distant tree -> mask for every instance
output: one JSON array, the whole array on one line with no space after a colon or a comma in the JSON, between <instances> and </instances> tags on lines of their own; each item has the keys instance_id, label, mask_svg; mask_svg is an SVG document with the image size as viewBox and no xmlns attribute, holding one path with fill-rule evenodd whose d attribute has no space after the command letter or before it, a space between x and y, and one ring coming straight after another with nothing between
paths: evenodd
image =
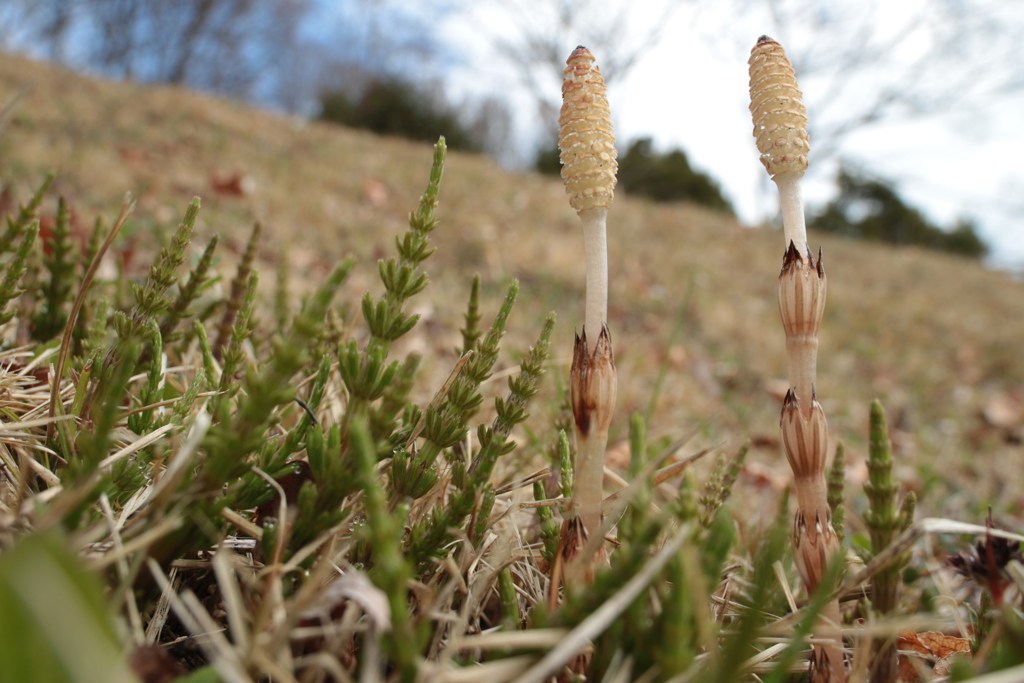
<instances>
[{"instance_id":1,"label":"distant tree","mask_svg":"<svg viewBox=\"0 0 1024 683\"><path fill-rule=\"evenodd\" d=\"M879 180L860 177L843 168L838 177L839 195L831 202L811 222L812 228L849 237L884 242L896 245L914 245L953 253L972 258L980 258L987 254L987 246L978 236L972 223L963 219L951 230L945 230L929 222L920 212L904 203L892 186Z\"/></svg>"},{"instance_id":2,"label":"distant tree","mask_svg":"<svg viewBox=\"0 0 1024 683\"><path fill-rule=\"evenodd\" d=\"M534 169L541 173L549 175L560 175L561 170L560 151L556 143L542 148L538 153L534 165Z\"/></svg>"},{"instance_id":3,"label":"distant tree","mask_svg":"<svg viewBox=\"0 0 1024 683\"><path fill-rule=\"evenodd\" d=\"M654 151L651 138L642 138L633 142L619 160L618 178L620 187L628 194L648 197L657 201L689 201L733 214L732 207L722 194L718 184L708 175L692 168L684 152L677 148L661 154Z\"/></svg>"},{"instance_id":4,"label":"distant tree","mask_svg":"<svg viewBox=\"0 0 1024 683\"><path fill-rule=\"evenodd\" d=\"M357 97L336 90L322 93L320 119L356 128L368 129L381 134L399 136L414 140L433 141L443 134L449 147L470 151L480 151L481 145L461 121L454 109L436 95L396 78L386 78L371 82Z\"/></svg>"},{"instance_id":5,"label":"distant tree","mask_svg":"<svg viewBox=\"0 0 1024 683\"><path fill-rule=\"evenodd\" d=\"M704 41L745 60L758 33L767 33L782 44L796 71L808 110L812 165L840 156L850 135L879 124L955 114L970 115L972 123L983 117L988 103L1024 92L1024 62L1018 58L1024 15L1020 3L997 0L942 0L898 3L867 0L729 0L716 5L733 11L704 12L699 29ZM979 126L960 126L970 134L980 135Z\"/></svg>"},{"instance_id":6,"label":"distant tree","mask_svg":"<svg viewBox=\"0 0 1024 683\"><path fill-rule=\"evenodd\" d=\"M721 192L719 185L710 176L691 167L684 152L677 148L664 153L655 152L651 138L641 138L632 142L625 153L619 156L618 188L630 195L647 197L660 202L687 201L710 207L730 214L734 213L731 205ZM540 151L535 168L542 173L559 174L561 167L558 148L554 147Z\"/></svg>"},{"instance_id":7,"label":"distant tree","mask_svg":"<svg viewBox=\"0 0 1024 683\"><path fill-rule=\"evenodd\" d=\"M502 164L512 165L507 163L518 147L514 134L513 115L508 102L497 96L486 96L482 100L464 106L465 115L460 117L471 137L485 153Z\"/></svg>"},{"instance_id":8,"label":"distant tree","mask_svg":"<svg viewBox=\"0 0 1024 683\"><path fill-rule=\"evenodd\" d=\"M8 43L23 44L30 51L85 67L111 77L128 77L145 82L171 83L241 98L258 99L259 93L275 87L274 81L283 79L282 67L289 63L288 56L296 51L299 25L308 13L312 0L90 0L10 0L11 8L6 19L18 25L21 34L1 36Z\"/></svg>"},{"instance_id":9,"label":"distant tree","mask_svg":"<svg viewBox=\"0 0 1024 683\"><path fill-rule=\"evenodd\" d=\"M538 138L516 148L531 150L516 159L519 165L529 165L534 159L534 150L542 149L557 138L557 112L561 105L561 86L566 60L574 47L584 45L593 51L606 82L610 88L623 81L653 44L660 41L671 19L688 0L645 0L642 12L632 0L606 0L598 5L591 0L506 0L499 3L465 3L465 19L487 46L482 59L474 59L475 75L501 87L492 94L508 99L516 95L523 95L541 132Z\"/></svg>"},{"instance_id":10,"label":"distant tree","mask_svg":"<svg viewBox=\"0 0 1024 683\"><path fill-rule=\"evenodd\" d=\"M989 253L988 245L978 236L974 222L963 218L946 234L946 251L981 259Z\"/></svg>"}]
</instances>

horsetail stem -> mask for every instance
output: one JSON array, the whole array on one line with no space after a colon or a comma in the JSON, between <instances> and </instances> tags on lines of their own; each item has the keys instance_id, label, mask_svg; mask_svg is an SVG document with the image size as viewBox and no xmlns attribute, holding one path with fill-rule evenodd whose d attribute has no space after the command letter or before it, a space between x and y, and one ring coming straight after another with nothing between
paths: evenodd
<instances>
[{"instance_id":1,"label":"horsetail stem","mask_svg":"<svg viewBox=\"0 0 1024 683\"><path fill-rule=\"evenodd\" d=\"M559 119L559 144L563 178L571 207L577 211L583 226L587 273L585 320L582 334L576 336L570 378L570 389L577 441L577 458L575 466L574 505L586 531L594 531L600 526L604 461L609 427L616 397L617 381L611 338L607 323L608 274L606 222L616 183L617 158L604 79L591 51L580 45L569 55L562 88L563 102Z\"/></svg>"},{"instance_id":2,"label":"horsetail stem","mask_svg":"<svg viewBox=\"0 0 1024 683\"><path fill-rule=\"evenodd\" d=\"M749 62L751 104L750 109L761 162L778 187L787 246L792 242L800 254L806 252L806 231L802 203L800 181L808 166L809 138L807 131L806 107L802 104L802 94L798 87L794 70L781 45L767 36L761 36L751 54Z\"/></svg>"},{"instance_id":3,"label":"horsetail stem","mask_svg":"<svg viewBox=\"0 0 1024 683\"><path fill-rule=\"evenodd\" d=\"M824 412L817 401L815 386L819 328L823 314L827 287L820 252L816 260L808 248L799 180L806 170L809 139L806 129L807 117L793 69L780 44L763 35L754 47L749 60L751 111L759 158L778 188L786 245L779 281L779 307L787 342L790 387L784 400L780 422L784 450L794 474L797 508L792 534L796 565L809 594L813 595L828 580L830 565L838 559L840 544L832 523L825 472L828 430ZM811 654L811 681L845 681L847 677L841 643L816 643ZM839 623L839 602L833 601L824 607L816 631L824 637Z\"/></svg>"}]
</instances>

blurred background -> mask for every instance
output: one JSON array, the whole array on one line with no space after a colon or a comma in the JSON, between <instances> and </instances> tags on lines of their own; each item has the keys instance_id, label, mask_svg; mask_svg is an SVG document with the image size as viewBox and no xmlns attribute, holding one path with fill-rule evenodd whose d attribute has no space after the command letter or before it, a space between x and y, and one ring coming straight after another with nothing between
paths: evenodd
<instances>
[{"instance_id":1,"label":"blurred background","mask_svg":"<svg viewBox=\"0 0 1024 683\"><path fill-rule=\"evenodd\" d=\"M784 45L794 65L809 109L812 155L805 190L812 227L851 236L952 252L1024 275L1024 132L1024 62L1016 53L1024 27L1024 3L1001 0L904 0L899 3L856 0L507 0L500 2L453 0L5 0L0 3L0 48L109 78L181 85L305 118L318 118L414 139L432 140L444 133L451 146L488 155L507 169L557 173L556 122L564 60L577 43L592 49L607 79L619 145L621 190L661 201L690 200L731 213L750 226L773 224L777 210L774 190L757 160L748 112L746 57L759 35L767 33Z\"/></svg>"}]
</instances>

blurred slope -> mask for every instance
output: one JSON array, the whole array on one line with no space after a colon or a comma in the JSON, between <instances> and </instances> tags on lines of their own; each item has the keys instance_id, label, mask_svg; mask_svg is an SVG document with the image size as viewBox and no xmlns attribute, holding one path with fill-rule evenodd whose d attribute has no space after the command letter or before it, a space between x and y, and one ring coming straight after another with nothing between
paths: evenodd
<instances>
[{"instance_id":1,"label":"blurred slope","mask_svg":"<svg viewBox=\"0 0 1024 683\"><path fill-rule=\"evenodd\" d=\"M182 90L98 81L18 58L0 55L0 108L22 95L0 135L0 180L22 200L50 168L58 172L56 191L68 197L85 226L100 212L110 217L127 189L139 198L135 235L175 223L193 194L203 196L199 238L218 232L237 248L257 220L264 224L263 292L271 292L277 259L287 252L296 286L323 276L335 258L350 252L362 259L348 284L353 304L366 288L379 289L374 261L392 251L391 240L402 228L426 181L431 151L428 146L280 116ZM852 484L862 481L869 401L879 396L889 413L903 475L924 493L921 508L930 513L974 515L991 501L1006 515L1024 510L1021 467L1024 423L1024 285L969 261L911 249L897 250L811 233L811 245L822 245L830 295L822 328L818 394L830 421L832 438L846 441ZM733 449L746 437L756 442L747 475L766 486L780 485L772 470L785 471L777 441L778 411L785 384L785 350L774 291L783 248L781 231L744 228L731 218L691 205L658 205L619 196L609 217L610 313L620 377L619 417L612 436L624 437L627 411L647 408L660 365L668 368L650 431L673 437L702 425L699 440ZM535 338L546 310L558 312L554 356L567 365L573 329L582 323L583 256L578 222L557 179L507 173L482 156L450 153L442 188L436 255L426 264L434 285L420 299L424 320L407 346L441 355L423 377L425 395L437 387L454 359L469 283L474 272L483 274L485 323L496 308L504 282L516 276L524 285L502 357L509 363ZM678 320L681 332L670 349L666 347Z\"/></svg>"}]
</instances>

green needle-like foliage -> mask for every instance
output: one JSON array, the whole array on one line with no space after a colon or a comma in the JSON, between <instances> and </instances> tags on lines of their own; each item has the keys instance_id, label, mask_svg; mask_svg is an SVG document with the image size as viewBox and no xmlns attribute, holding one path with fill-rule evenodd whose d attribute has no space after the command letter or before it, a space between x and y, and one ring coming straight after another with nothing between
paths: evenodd
<instances>
[{"instance_id":1,"label":"green needle-like foliage","mask_svg":"<svg viewBox=\"0 0 1024 683\"><path fill-rule=\"evenodd\" d=\"M628 473L630 484L635 483L640 476L647 460L647 430L644 416L638 412L633 412L630 417L630 460ZM627 538L632 537L634 529L640 529L648 522L651 500L651 492L649 486L640 486L633 499L633 503L623 516L618 525L620 535Z\"/></svg>"},{"instance_id":2,"label":"green needle-like foliage","mask_svg":"<svg viewBox=\"0 0 1024 683\"><path fill-rule=\"evenodd\" d=\"M55 337L63 331L68 318L67 307L70 301L76 270L76 251L71 239L70 216L66 201L61 197L58 203L57 217L50 237L44 245L43 263L49 277L42 282L41 305L33 320L32 338L38 341L47 341Z\"/></svg>"},{"instance_id":3,"label":"green needle-like foliage","mask_svg":"<svg viewBox=\"0 0 1024 683\"><path fill-rule=\"evenodd\" d=\"M479 390L479 385L490 377L500 349L500 342L504 334L507 321L519 293L519 281L513 281L509 286L506 296L487 334L474 351L445 396L444 401L436 408L427 410L424 436L440 448L450 447L463 439L465 423L479 410L483 400Z\"/></svg>"},{"instance_id":4,"label":"green needle-like foliage","mask_svg":"<svg viewBox=\"0 0 1024 683\"><path fill-rule=\"evenodd\" d=\"M307 301L304 307L295 317L291 328L285 338L274 342L268 361L261 369L248 369L242 383L242 395L231 418L212 427L205 442L207 461L197 481L202 488L216 490L230 479L238 476L249 468L244 457L259 450L269 418L275 409L291 401L296 394L291 382L292 377L308 363L308 349L317 339L319 327L336 292L351 270L353 260L347 259L337 265L324 283Z\"/></svg>"},{"instance_id":5,"label":"green needle-like foliage","mask_svg":"<svg viewBox=\"0 0 1024 683\"><path fill-rule=\"evenodd\" d=\"M366 424L361 420L354 420L349 425L350 445L363 494L366 524L366 541L371 551L372 562L371 579L389 599L392 627L387 640L388 648L396 663L402 682L411 683L416 680L420 645L408 613L407 594L412 572L410 565L403 556L400 542L405 514L396 514L388 509L387 498L377 479L375 468L378 458Z\"/></svg>"},{"instance_id":6,"label":"green needle-like foliage","mask_svg":"<svg viewBox=\"0 0 1024 683\"><path fill-rule=\"evenodd\" d=\"M573 470L574 452L570 445L566 431L562 430L558 435L559 473L559 491L562 497L567 501L573 500L573 488L574 474Z\"/></svg>"},{"instance_id":7,"label":"green needle-like foliage","mask_svg":"<svg viewBox=\"0 0 1024 683\"><path fill-rule=\"evenodd\" d=\"M159 315L172 306L173 302L167 291L178 282L177 271L185 259L200 206L199 198L194 198L190 204L183 219L173 235L169 245L161 249L159 256L150 267L146 278L142 284L133 284L131 288L134 305L129 313L116 309L112 318L116 338L108 349L99 378L100 383L95 391L96 395L101 395L109 390L103 384L109 375L109 368L125 363L124 349L135 342L145 340L150 325L154 323ZM142 357L141 353L135 357L135 363ZM151 358L151 351L145 355Z\"/></svg>"},{"instance_id":8,"label":"green needle-like foliage","mask_svg":"<svg viewBox=\"0 0 1024 683\"><path fill-rule=\"evenodd\" d=\"M206 372L204 368L199 368L187 387L185 392L173 406L171 413L167 421L179 426L183 426L192 413L199 394L206 384Z\"/></svg>"},{"instance_id":9,"label":"green needle-like foliage","mask_svg":"<svg viewBox=\"0 0 1024 683\"><path fill-rule=\"evenodd\" d=\"M845 491L844 493L846 469L844 445L840 442L837 446L834 458L827 477L828 495L828 503L832 514L833 526L841 546L845 540Z\"/></svg>"},{"instance_id":10,"label":"green needle-like foliage","mask_svg":"<svg viewBox=\"0 0 1024 683\"><path fill-rule=\"evenodd\" d=\"M25 234L29 227L38 217L38 210L46 193L55 179L55 174L49 173L36 192L27 203L21 206L17 215L7 217L7 226L4 232L0 237L0 254L9 253L14 248L14 244Z\"/></svg>"},{"instance_id":11,"label":"green needle-like foliage","mask_svg":"<svg viewBox=\"0 0 1024 683\"><path fill-rule=\"evenodd\" d=\"M0 324L4 324L12 320L17 313L15 309L8 308L12 300L19 296L23 291L21 282L28 266L28 262L35 239L39 231L39 223L36 219L25 230L18 232L24 236L12 259L7 265L3 278L0 282Z\"/></svg>"},{"instance_id":12,"label":"green needle-like foliage","mask_svg":"<svg viewBox=\"0 0 1024 683\"><path fill-rule=\"evenodd\" d=\"M870 536L872 553L876 555L888 547L912 521L914 502L902 509L897 503L897 498L899 486L893 475L894 464L884 410L880 402L875 399L870 408L870 434L868 468L870 476L863 486L869 503L864 520ZM901 572L908 558L901 557L875 575L872 581L872 603L878 614L887 615L895 611L898 605ZM875 640L872 664L873 680L888 683L897 679L897 653L895 639L880 638Z\"/></svg>"},{"instance_id":13,"label":"green needle-like foliage","mask_svg":"<svg viewBox=\"0 0 1024 683\"><path fill-rule=\"evenodd\" d=\"M661 670L668 676L681 674L688 669L697 654L696 642L699 632L695 627L698 618L695 613L696 601L692 600L692 595L701 593L692 586L683 557L679 555L672 559L667 568L667 583L670 587L660 619L659 632L673 645L658 649L658 663Z\"/></svg>"},{"instance_id":14,"label":"green needle-like foliage","mask_svg":"<svg viewBox=\"0 0 1024 683\"><path fill-rule=\"evenodd\" d=\"M404 310L407 300L425 288L428 282L426 274L418 271L419 267L435 250L430 246L429 235L438 226L434 214L437 205L446 152L446 146L443 136L435 146L434 156L428 184L416 212L410 215L408 231L395 239L399 257L378 262L379 274L386 290L384 296L377 301L367 292L362 301L362 312L371 335L367 351L381 349L385 358L392 343L412 329L418 320L419 315L407 315Z\"/></svg>"},{"instance_id":15,"label":"green needle-like foliage","mask_svg":"<svg viewBox=\"0 0 1024 683\"><path fill-rule=\"evenodd\" d=\"M213 261L214 253L219 242L219 237L214 234L196 265L190 272L188 281L181 286L177 297L165 314L160 323L160 331L162 339L168 344L177 340L178 336L175 332L180 322L189 315L192 304L212 282L208 274Z\"/></svg>"},{"instance_id":16,"label":"green needle-like foliage","mask_svg":"<svg viewBox=\"0 0 1024 683\"><path fill-rule=\"evenodd\" d=\"M488 333L462 367L441 401L431 404L425 412L423 435L425 442L414 456L401 451L395 454L392 465L392 486L397 494L418 498L430 490L436 481L435 462L441 451L460 442L465 438L468 420L477 412L483 400L478 386L489 377L498 354L500 341L504 333L506 323L519 291L518 282L512 281L505 299ZM496 432L496 438L504 439L504 435ZM502 446L495 444L499 451Z\"/></svg>"},{"instance_id":17,"label":"green needle-like foliage","mask_svg":"<svg viewBox=\"0 0 1024 683\"><path fill-rule=\"evenodd\" d=\"M168 290L178 282L177 270L184 263L200 206L200 200L196 197L190 204L183 219L174 233L169 245L161 249L159 258L153 263L143 284L132 286L134 306L128 318L126 327L122 324L118 332L121 339L136 338L149 324L151 320L171 307L174 302L168 295Z\"/></svg>"},{"instance_id":18,"label":"green needle-like foliage","mask_svg":"<svg viewBox=\"0 0 1024 683\"><path fill-rule=\"evenodd\" d=\"M80 338L80 347L77 359L83 363L91 360L102 361L103 350L108 346L109 334L109 326L108 322L111 306L108 298L104 297L97 300L93 300L88 307L83 306L83 311L88 310L91 315L90 324L84 328Z\"/></svg>"},{"instance_id":19,"label":"green needle-like foliage","mask_svg":"<svg viewBox=\"0 0 1024 683\"><path fill-rule=\"evenodd\" d=\"M355 415L370 415L372 434L383 436L385 425L392 424L408 393L419 360L407 361L403 369L397 361L386 363L392 343L411 330L420 316L405 314L405 306L409 299L423 290L428 282L426 274L419 271L420 266L434 251L429 242L429 234L438 226L433 214L437 206L445 159L446 147L442 137L435 146L430 178L416 212L410 215L408 231L396 239L397 258L378 261L378 271L385 288L385 294L376 300L368 293L362 298L362 313L370 333L370 340L361 352L353 341L341 346L338 352L340 373L352 400L346 415L346 420ZM414 498L419 497L433 486L437 475L427 471L441 448L427 448L427 459L412 458L402 450L393 456L391 486ZM385 396L396 377L400 381L375 412L370 405Z\"/></svg>"},{"instance_id":20,"label":"green needle-like foliage","mask_svg":"<svg viewBox=\"0 0 1024 683\"><path fill-rule=\"evenodd\" d=\"M120 419L121 405L129 389L129 381L141 350L141 342L132 342L122 351L125 362L105 369L106 376L99 378L103 393L93 394L88 415L88 428L79 430L75 448L77 458L70 463L62 478L66 486L81 483L94 472L100 463L109 453L113 440L112 433ZM123 460L113 474L119 490L134 492L141 480L139 470Z\"/></svg>"},{"instance_id":21,"label":"green needle-like foliage","mask_svg":"<svg viewBox=\"0 0 1024 683\"><path fill-rule=\"evenodd\" d=\"M253 272L262 228L260 224L256 222L238 266L237 272L231 283L230 293L225 303L224 310L217 329L217 337L213 347L215 356L219 358L227 345L233 341L235 324L237 318L248 297L250 281L250 276Z\"/></svg>"},{"instance_id":22,"label":"green needle-like foliage","mask_svg":"<svg viewBox=\"0 0 1024 683\"><path fill-rule=\"evenodd\" d=\"M286 328L290 314L290 274L291 264L287 247L283 247L277 255L278 259L278 266L276 270L275 287L273 299L273 307L274 319L277 333L282 333Z\"/></svg>"},{"instance_id":23,"label":"green needle-like foliage","mask_svg":"<svg viewBox=\"0 0 1024 683\"><path fill-rule=\"evenodd\" d=\"M718 459L713 473L706 483L700 498L702 507L700 523L703 528L708 528L720 509L728 499L732 492L733 487L743 467L744 462L749 449L749 444L744 444L733 458L728 460L723 456Z\"/></svg>"},{"instance_id":24,"label":"green needle-like foliage","mask_svg":"<svg viewBox=\"0 0 1024 683\"><path fill-rule=\"evenodd\" d=\"M550 567L553 561L558 544L561 524L555 519L550 507L537 507L537 514L542 544L541 555ZM538 502L546 499L546 493L542 482L538 481L533 484L534 500Z\"/></svg>"},{"instance_id":25,"label":"green needle-like foliage","mask_svg":"<svg viewBox=\"0 0 1024 683\"><path fill-rule=\"evenodd\" d=\"M93 332L93 343L99 338L94 334L97 327L105 334L107 327L107 309L101 315L96 312L96 300L90 297L85 299L78 315L73 333L74 350L76 357L73 361L82 357L90 358L93 354L85 352L86 338ZM81 272L76 277L80 277L94 260L101 247L106 233L102 217L98 216L95 221L79 263L81 264ZM93 348L101 348L106 342L100 342ZM109 300L104 299L108 307Z\"/></svg>"},{"instance_id":26,"label":"green needle-like foliage","mask_svg":"<svg viewBox=\"0 0 1024 683\"><path fill-rule=\"evenodd\" d=\"M473 278L469 300L465 317L465 327L460 329L463 339L463 345L459 355L463 355L475 348L482 333L479 326L482 316L479 311L479 303L481 280L480 274L476 274Z\"/></svg>"},{"instance_id":27,"label":"green needle-like foliage","mask_svg":"<svg viewBox=\"0 0 1024 683\"><path fill-rule=\"evenodd\" d=\"M347 344L342 344L338 351L339 371L344 382L349 391L351 402L349 408L350 413L365 413L369 408L369 404L381 397L394 379L399 370L399 364L396 360L387 365L385 357L386 353L384 349L378 348L370 349L365 352L359 350L355 341L351 341Z\"/></svg>"},{"instance_id":28,"label":"green needle-like foliage","mask_svg":"<svg viewBox=\"0 0 1024 683\"><path fill-rule=\"evenodd\" d=\"M769 610L777 604L780 593L772 568L775 562L781 559L785 550L790 525L788 519L779 520L770 528L759 546L753 552L753 575L749 577L749 586L743 595L736 598L742 605L739 618L730 625L731 636L724 642L720 652L711 665L707 680L731 681L740 680L741 664L756 653L755 637L768 620ZM802 620L801 640L808 635L814 622L815 613Z\"/></svg>"},{"instance_id":29,"label":"green needle-like foliage","mask_svg":"<svg viewBox=\"0 0 1024 683\"><path fill-rule=\"evenodd\" d=\"M164 362L163 345L158 326L154 321L150 326L147 338L151 352L145 384L139 394L139 400L143 407L158 402L162 399L161 393L164 377ZM145 434L153 428L154 420L153 409L136 412L128 417L128 428L137 434Z\"/></svg>"},{"instance_id":30,"label":"green needle-like foliage","mask_svg":"<svg viewBox=\"0 0 1024 683\"><path fill-rule=\"evenodd\" d=\"M655 639L651 658L668 676L682 674L693 665L698 654L718 637L717 626L709 610L711 601L695 599L695 596L710 596L719 581L727 558L735 542L732 519L720 514L714 521L710 529L693 528L692 541L669 563L666 573L667 584L663 589L663 610L653 624L655 633L665 633L665 639Z\"/></svg>"},{"instance_id":31,"label":"green needle-like foliage","mask_svg":"<svg viewBox=\"0 0 1024 683\"><path fill-rule=\"evenodd\" d=\"M537 343L531 348L521 363L519 375L508 379L509 394L505 400L498 396L495 400L496 416L491 427L480 426L477 436L480 448L469 470L472 480L481 485L488 480L498 458L514 450L515 442L505 440L516 426L524 422L529 416L526 410L529 401L537 394L550 349L550 339L556 318L552 312L546 319Z\"/></svg>"},{"instance_id":32,"label":"green needle-like foliage","mask_svg":"<svg viewBox=\"0 0 1024 683\"><path fill-rule=\"evenodd\" d=\"M884 411L880 403L876 400L872 403L870 413L870 437L868 467L869 477L863 486L870 505L863 518L870 534L872 551L876 555L887 547L901 531L899 508L897 503L898 485L893 476L894 463L892 458L891 447ZM877 594L874 601L877 608L886 613L895 606L884 600L880 603Z\"/></svg>"},{"instance_id":33,"label":"green needle-like foliage","mask_svg":"<svg viewBox=\"0 0 1024 683\"><path fill-rule=\"evenodd\" d=\"M702 510L696 477L691 469L687 469L683 475L679 490L679 496L674 507L674 513L681 522L698 522Z\"/></svg>"},{"instance_id":34,"label":"green needle-like foliage","mask_svg":"<svg viewBox=\"0 0 1024 683\"><path fill-rule=\"evenodd\" d=\"M288 432L273 462L261 462L261 467L273 469L280 463L300 450L307 432L315 423L314 415L319 412L331 374L331 357L325 354L321 359L312 385L306 398L302 403L303 409L297 422ZM296 398L297 402L301 399Z\"/></svg>"},{"instance_id":35,"label":"green needle-like foliage","mask_svg":"<svg viewBox=\"0 0 1024 683\"><path fill-rule=\"evenodd\" d=\"M304 483L299 493L296 520L286 557L342 521L348 512L342 506L342 501L360 489L360 481L356 474L352 455L343 453L340 425L334 424L325 435L321 426L317 425L308 430L305 442L306 452L313 480Z\"/></svg>"},{"instance_id":36,"label":"green needle-like foliage","mask_svg":"<svg viewBox=\"0 0 1024 683\"><path fill-rule=\"evenodd\" d=\"M384 439L393 438L392 445L397 446L408 440L410 432L399 428L398 421L404 411L414 408L407 399L413 387L416 374L422 359L419 354L412 353L405 360L401 366L393 375L391 380L382 393L381 400L371 407L369 419L372 433L375 439ZM414 426L418 419L418 412L415 419L411 419L407 422Z\"/></svg>"},{"instance_id":37,"label":"green needle-like foliage","mask_svg":"<svg viewBox=\"0 0 1024 683\"><path fill-rule=\"evenodd\" d=\"M509 392L507 399L495 398L496 416L491 426L482 425L477 429L478 450L468 470L460 460L453 464L453 483L458 489L450 495L448 506L434 508L426 520L414 527L411 535L410 554L417 563L423 563L438 556L453 528L459 528L472 513L476 520L475 527L466 530L470 540L480 540L494 502L494 490L490 478L498 458L513 451L517 444L508 438L513 428L527 419L526 407L529 401L537 392L549 351L555 318L552 313L546 320L538 342L532 347L520 365L520 374L508 380ZM488 332L488 340L495 336Z\"/></svg>"},{"instance_id":38,"label":"green needle-like foliage","mask_svg":"<svg viewBox=\"0 0 1024 683\"><path fill-rule=\"evenodd\" d=\"M258 272L250 271L247 277L248 281L231 329L231 334L226 346L223 350L223 363L218 390L220 394L217 398L212 411L215 417L219 417L221 410L225 402L234 394L238 387L235 375L243 366L246 356L243 345L252 336L253 328L251 321L258 284ZM217 353L215 348L212 353Z\"/></svg>"},{"instance_id":39,"label":"green needle-like foliage","mask_svg":"<svg viewBox=\"0 0 1024 683\"><path fill-rule=\"evenodd\" d=\"M577 625L592 612L595 606L602 604L639 571L648 559L650 550L663 529L664 520L652 520L641 528L635 529L633 537L627 541L620 539L621 544L615 552L615 562L598 570L591 586L567 586L565 599L560 609L554 616L555 624L570 628ZM649 632L651 625L648 615L640 615L641 623L635 621L638 612L632 612L634 619L627 618L632 613L627 611L623 618L616 621L595 643L595 653L591 672L597 680L601 680L601 675L611 661L615 651L620 648L627 651L635 651L643 645L639 642L642 634ZM646 599L642 595L638 600Z\"/></svg>"},{"instance_id":40,"label":"green needle-like foliage","mask_svg":"<svg viewBox=\"0 0 1024 683\"><path fill-rule=\"evenodd\" d=\"M559 479L563 479L562 474L561 433L573 433L574 423L568 392L564 391L564 387L559 386L560 401L551 426L551 437L548 441L545 450L546 460L551 471L556 476L549 480L548 493L552 497L561 492L556 485ZM575 459L575 444L570 442L570 463Z\"/></svg>"},{"instance_id":41,"label":"green needle-like foliage","mask_svg":"<svg viewBox=\"0 0 1024 683\"><path fill-rule=\"evenodd\" d=\"M207 383L211 385L217 377L215 362L204 324L199 320L195 320L193 324L193 329L204 367Z\"/></svg>"},{"instance_id":42,"label":"green needle-like foliage","mask_svg":"<svg viewBox=\"0 0 1024 683\"><path fill-rule=\"evenodd\" d=\"M502 625L507 630L516 630L520 628L522 616L511 570L508 566L499 573L498 580L499 597L502 609Z\"/></svg>"}]
</instances>

